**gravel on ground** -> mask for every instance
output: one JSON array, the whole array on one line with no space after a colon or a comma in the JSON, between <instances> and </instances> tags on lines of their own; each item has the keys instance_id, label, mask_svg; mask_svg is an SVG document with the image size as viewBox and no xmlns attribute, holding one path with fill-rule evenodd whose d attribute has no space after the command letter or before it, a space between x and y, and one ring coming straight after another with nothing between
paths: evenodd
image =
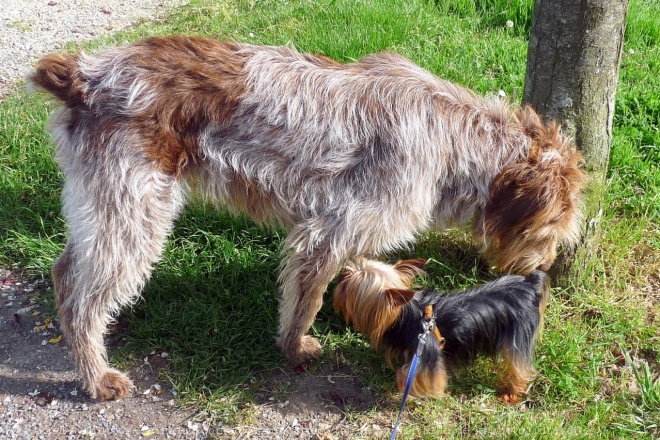
<instances>
[{"instance_id":1,"label":"gravel on ground","mask_svg":"<svg viewBox=\"0 0 660 440\"><path fill-rule=\"evenodd\" d=\"M162 19L174 7L187 3L187 0L2 0L0 4L0 96L7 94L12 90L18 79L25 77L33 64L39 57L51 52L61 50L67 42L89 40L130 26L144 19L155 20Z\"/></svg>"}]
</instances>

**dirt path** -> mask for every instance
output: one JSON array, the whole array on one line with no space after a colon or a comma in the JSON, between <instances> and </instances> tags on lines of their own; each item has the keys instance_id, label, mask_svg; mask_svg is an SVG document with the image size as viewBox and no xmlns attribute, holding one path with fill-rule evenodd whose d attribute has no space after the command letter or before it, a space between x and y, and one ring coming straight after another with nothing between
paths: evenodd
<instances>
[{"instance_id":1,"label":"dirt path","mask_svg":"<svg viewBox=\"0 0 660 440\"><path fill-rule=\"evenodd\" d=\"M67 42L90 40L130 26L144 19L155 20L162 19L172 7L187 3L188 0L23 0L2 0L0 4L0 97L12 91L17 79L24 77L37 59L44 54L62 49Z\"/></svg>"},{"instance_id":2,"label":"dirt path","mask_svg":"<svg viewBox=\"0 0 660 440\"><path fill-rule=\"evenodd\" d=\"M240 426L227 426L214 422L213 415L191 408L180 407L170 384L158 380L158 370L167 364L168 353L152 353L146 356L143 363L128 372L137 386L133 396L114 402L99 402L91 399L82 391L70 351L61 336L57 318L53 316L47 303L51 301L52 289L45 279L25 280L17 273L0 269L0 412L0 439L113 439L154 438L193 439L216 438L275 439L309 439L382 438L388 435L391 411L386 415L372 417L368 424L360 425L344 416L344 410L369 411L379 404L380 398L375 396L354 377L346 366L333 364L328 358L320 362L314 373L295 374L288 366L259 378L260 389L249 409L252 414L250 423ZM284 384L287 392L281 392Z\"/></svg>"},{"instance_id":3,"label":"dirt path","mask_svg":"<svg viewBox=\"0 0 660 440\"><path fill-rule=\"evenodd\" d=\"M195 411L176 407L172 387L157 380L149 358L144 365L131 371L131 377L135 380L137 388L133 397L116 402L96 402L79 389L79 383L70 351L61 337L57 321L41 303L53 291L44 280L25 281L18 274L0 269L0 332L3 336L0 341L0 438L19 439L137 438L160 434L157 438L205 438L210 426L195 421Z\"/></svg>"}]
</instances>

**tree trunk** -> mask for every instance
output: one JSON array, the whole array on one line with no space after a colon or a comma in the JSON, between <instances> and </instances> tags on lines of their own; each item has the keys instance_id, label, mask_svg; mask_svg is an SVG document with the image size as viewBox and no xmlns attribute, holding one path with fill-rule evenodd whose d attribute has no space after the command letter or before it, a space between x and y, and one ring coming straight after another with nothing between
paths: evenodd
<instances>
[{"instance_id":1,"label":"tree trunk","mask_svg":"<svg viewBox=\"0 0 660 440\"><path fill-rule=\"evenodd\" d=\"M565 132L574 138L578 149L584 156L589 179L584 192L583 240L575 250L565 249L556 262L551 273L556 284L565 286L571 281L586 281L600 236L600 228L606 185L606 175L612 138L612 125L619 67L624 39L625 24L629 0L536 0L528 50L527 68L523 102L529 104L545 117L560 122Z\"/></svg>"}]
</instances>

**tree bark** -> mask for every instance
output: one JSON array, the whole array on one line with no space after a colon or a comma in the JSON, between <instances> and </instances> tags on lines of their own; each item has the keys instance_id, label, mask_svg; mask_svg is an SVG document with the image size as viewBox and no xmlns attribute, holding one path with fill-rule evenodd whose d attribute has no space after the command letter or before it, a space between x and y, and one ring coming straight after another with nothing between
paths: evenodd
<instances>
[{"instance_id":1,"label":"tree bark","mask_svg":"<svg viewBox=\"0 0 660 440\"><path fill-rule=\"evenodd\" d=\"M572 281L577 282L587 280L600 236L601 222L606 185L606 175L612 139L612 126L616 90L629 0L536 0L528 50L527 67L523 102L529 104L539 113L562 124L565 133L574 138L578 149L585 157L585 168L590 178L584 192L583 239L575 250L564 249L554 266L551 274L556 284L566 286Z\"/></svg>"}]
</instances>

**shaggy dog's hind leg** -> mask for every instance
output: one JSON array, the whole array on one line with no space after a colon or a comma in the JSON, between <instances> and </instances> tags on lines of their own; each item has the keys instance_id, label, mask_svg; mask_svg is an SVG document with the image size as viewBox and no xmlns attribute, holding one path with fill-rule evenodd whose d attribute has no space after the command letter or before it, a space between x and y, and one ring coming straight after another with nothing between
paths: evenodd
<instances>
[{"instance_id":1,"label":"shaggy dog's hind leg","mask_svg":"<svg viewBox=\"0 0 660 440\"><path fill-rule=\"evenodd\" d=\"M124 374L109 367L103 337L109 323L124 305L134 302L151 273L153 265L161 256L163 244L181 204L178 185L173 178L157 174L146 165L125 168L125 174L119 176L119 171L99 168L95 173L78 173L70 169L66 176L64 195L64 213L69 225L69 240L65 250L53 266L52 272L62 330L73 352L77 364L82 374L85 389L94 397L103 400L120 398L130 391L132 383Z\"/></svg>"}]
</instances>

